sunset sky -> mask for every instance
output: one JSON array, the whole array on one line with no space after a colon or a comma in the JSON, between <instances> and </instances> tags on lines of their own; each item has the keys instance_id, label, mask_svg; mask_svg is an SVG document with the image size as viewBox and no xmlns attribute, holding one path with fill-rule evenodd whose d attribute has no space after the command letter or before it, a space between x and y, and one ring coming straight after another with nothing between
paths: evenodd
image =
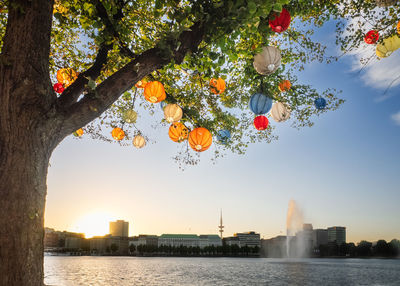
<instances>
[{"instance_id":1,"label":"sunset sky","mask_svg":"<svg viewBox=\"0 0 400 286\"><path fill-rule=\"evenodd\" d=\"M168 127L150 128L163 118L161 110L151 117L146 111L140 113L138 123L156 142L140 150L92 140L85 136L81 139L66 138L54 152L49 170L45 225L60 230L84 232L89 236L107 234L109 219L124 219L130 222L130 235L173 233L218 233L219 211L222 207L226 236L238 232L253 230L261 233L262 237L269 238L286 232L286 214L289 200L294 199L303 211L306 222L312 223L315 229L336 225L347 226L347 241L374 240L400 238L400 166L400 81L383 97L384 91L390 81L400 73L400 50L389 58L373 64L361 73L357 72L359 54L342 57L339 62L330 65L314 63L298 74L300 82L310 84L321 91L330 87L344 91L340 96L347 101L338 111L328 113L314 119L315 127L297 130L290 127L290 122L280 124L273 122L279 140L268 143L251 145L245 155L228 154L214 164L210 161L213 151L202 152L200 165L188 167L182 172L172 158L180 148L168 138ZM330 47L329 52L335 53L333 23L319 30L316 37ZM373 51L373 46L359 52L366 53Z\"/></svg>"}]
</instances>

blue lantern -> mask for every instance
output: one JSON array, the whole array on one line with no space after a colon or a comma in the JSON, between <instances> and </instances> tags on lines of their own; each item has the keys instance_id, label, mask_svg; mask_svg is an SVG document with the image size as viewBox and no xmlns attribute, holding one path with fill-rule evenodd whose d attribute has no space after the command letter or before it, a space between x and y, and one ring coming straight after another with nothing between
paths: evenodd
<instances>
[{"instance_id":1,"label":"blue lantern","mask_svg":"<svg viewBox=\"0 0 400 286\"><path fill-rule=\"evenodd\" d=\"M160 107L162 111L164 111L164 107L168 104L164 101L161 101L160 103Z\"/></svg>"},{"instance_id":2,"label":"blue lantern","mask_svg":"<svg viewBox=\"0 0 400 286\"><path fill-rule=\"evenodd\" d=\"M319 110L321 110L325 108L327 104L325 99L321 97L319 98L318 98L314 101L315 107Z\"/></svg>"},{"instance_id":3,"label":"blue lantern","mask_svg":"<svg viewBox=\"0 0 400 286\"><path fill-rule=\"evenodd\" d=\"M219 130L217 134L217 139L220 143L225 144L228 142L231 136L231 134L229 130L223 129L224 130Z\"/></svg>"},{"instance_id":4,"label":"blue lantern","mask_svg":"<svg viewBox=\"0 0 400 286\"><path fill-rule=\"evenodd\" d=\"M271 110L272 106L272 98L266 95L260 93L256 93L251 96L249 104L251 111L257 115L265 114L269 112Z\"/></svg>"}]
</instances>

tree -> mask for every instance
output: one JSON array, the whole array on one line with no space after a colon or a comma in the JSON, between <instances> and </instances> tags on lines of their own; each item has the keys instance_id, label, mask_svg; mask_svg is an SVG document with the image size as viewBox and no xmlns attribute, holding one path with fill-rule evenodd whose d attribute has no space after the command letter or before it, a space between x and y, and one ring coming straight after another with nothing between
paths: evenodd
<instances>
[{"instance_id":1,"label":"tree","mask_svg":"<svg viewBox=\"0 0 400 286\"><path fill-rule=\"evenodd\" d=\"M117 244L113 243L110 245L110 249L113 254L117 251L118 251L119 248Z\"/></svg>"},{"instance_id":2,"label":"tree","mask_svg":"<svg viewBox=\"0 0 400 286\"><path fill-rule=\"evenodd\" d=\"M122 113L133 106L135 100L141 101L133 85L144 78L161 81L167 90L166 103L178 103L184 110L183 122L192 128L202 126L216 134L219 129L228 129L233 135L227 145L220 144L220 149L243 153L250 142L274 140L271 127L264 132L256 132L248 126L253 116L246 108L250 95L259 90L291 107L294 127L312 126L312 116L337 108L343 101L337 98L333 89L322 92L328 103L327 109L319 111L312 107L313 101L321 95L313 88L298 82L294 73L310 60L324 60L324 47L310 40L313 29L336 15L343 16L338 11L337 1L241 0L193 0L189 1L169 0L128 1L118 0L73 0L8 0L0 3L0 227L0 256L5 263L0 263L0 285L43 285L43 222L45 203L47 170L51 153L63 139L81 127L94 138L110 141L101 130L122 125ZM252 66L253 56L265 45L280 45L283 63L278 71L271 76L263 77L256 73ZM268 26L268 19L281 10L283 4L295 18L314 23L307 32L292 28L281 35L276 35ZM59 96L51 88L59 68L72 68L80 74ZM208 80L223 76L228 82L228 90L219 96L208 91ZM285 93L278 93L277 84L283 79L291 79L293 88ZM188 165L197 161L186 149L177 158ZM133 126L121 144L134 137ZM154 107L142 100L142 104L151 111Z\"/></svg>"},{"instance_id":3,"label":"tree","mask_svg":"<svg viewBox=\"0 0 400 286\"><path fill-rule=\"evenodd\" d=\"M133 244L130 244L129 246L129 250L132 255L135 251L136 249L136 246Z\"/></svg>"}]
</instances>

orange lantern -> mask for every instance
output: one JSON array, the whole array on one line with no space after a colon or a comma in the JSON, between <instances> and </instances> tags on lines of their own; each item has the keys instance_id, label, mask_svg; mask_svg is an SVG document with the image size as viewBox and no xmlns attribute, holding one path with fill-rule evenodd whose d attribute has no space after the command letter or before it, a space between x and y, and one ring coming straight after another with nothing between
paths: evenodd
<instances>
[{"instance_id":1,"label":"orange lantern","mask_svg":"<svg viewBox=\"0 0 400 286\"><path fill-rule=\"evenodd\" d=\"M72 68L63 68L59 70L58 69L56 77L58 82L62 84L66 87L67 87L70 85L77 79L78 75Z\"/></svg>"},{"instance_id":2,"label":"orange lantern","mask_svg":"<svg viewBox=\"0 0 400 286\"><path fill-rule=\"evenodd\" d=\"M224 92L226 88L226 86L225 82L222 78L214 79L214 78L210 80L210 91L215 94L220 94Z\"/></svg>"},{"instance_id":3,"label":"orange lantern","mask_svg":"<svg viewBox=\"0 0 400 286\"><path fill-rule=\"evenodd\" d=\"M169 129L169 136L172 141L180 143L188 138L188 132L189 134L187 127L183 124L179 122L176 122L171 125Z\"/></svg>"},{"instance_id":4,"label":"orange lantern","mask_svg":"<svg viewBox=\"0 0 400 286\"><path fill-rule=\"evenodd\" d=\"M400 20L397 25L397 31L399 35L400 33Z\"/></svg>"},{"instance_id":5,"label":"orange lantern","mask_svg":"<svg viewBox=\"0 0 400 286\"><path fill-rule=\"evenodd\" d=\"M122 140L125 136L125 132L120 128L117 127L113 129L111 133L113 138L118 141Z\"/></svg>"},{"instance_id":6,"label":"orange lantern","mask_svg":"<svg viewBox=\"0 0 400 286\"><path fill-rule=\"evenodd\" d=\"M284 92L290 90L291 86L291 82L289 80L285 80L281 82L278 86L279 90L282 92Z\"/></svg>"},{"instance_id":7,"label":"orange lantern","mask_svg":"<svg viewBox=\"0 0 400 286\"><path fill-rule=\"evenodd\" d=\"M147 83L144 89L144 95L146 100L152 103L157 103L161 101L165 100L166 96L165 90L163 85L162 83L157 81L155 81Z\"/></svg>"},{"instance_id":8,"label":"orange lantern","mask_svg":"<svg viewBox=\"0 0 400 286\"><path fill-rule=\"evenodd\" d=\"M206 150L211 146L212 142L212 135L206 128L200 127L195 129L189 133L189 144L190 146L194 151L201 152Z\"/></svg>"},{"instance_id":9,"label":"orange lantern","mask_svg":"<svg viewBox=\"0 0 400 286\"><path fill-rule=\"evenodd\" d=\"M139 88L143 88L144 89L148 82L146 79L143 79L139 81L135 84L135 87Z\"/></svg>"},{"instance_id":10,"label":"orange lantern","mask_svg":"<svg viewBox=\"0 0 400 286\"><path fill-rule=\"evenodd\" d=\"M83 129L81 128L79 129L74 132L73 133L74 136L77 137L81 137L84 133Z\"/></svg>"}]
</instances>

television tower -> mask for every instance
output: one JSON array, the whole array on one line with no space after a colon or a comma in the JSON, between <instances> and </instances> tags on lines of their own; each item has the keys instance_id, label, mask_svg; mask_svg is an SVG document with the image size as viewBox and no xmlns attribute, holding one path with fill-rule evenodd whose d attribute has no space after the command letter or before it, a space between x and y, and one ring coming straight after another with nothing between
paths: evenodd
<instances>
[{"instance_id":1,"label":"television tower","mask_svg":"<svg viewBox=\"0 0 400 286\"><path fill-rule=\"evenodd\" d=\"M220 225L218 226L220 234L221 240L223 237L223 230L224 232L223 228L224 230L222 215L222 210L221 208L220 219Z\"/></svg>"}]
</instances>

